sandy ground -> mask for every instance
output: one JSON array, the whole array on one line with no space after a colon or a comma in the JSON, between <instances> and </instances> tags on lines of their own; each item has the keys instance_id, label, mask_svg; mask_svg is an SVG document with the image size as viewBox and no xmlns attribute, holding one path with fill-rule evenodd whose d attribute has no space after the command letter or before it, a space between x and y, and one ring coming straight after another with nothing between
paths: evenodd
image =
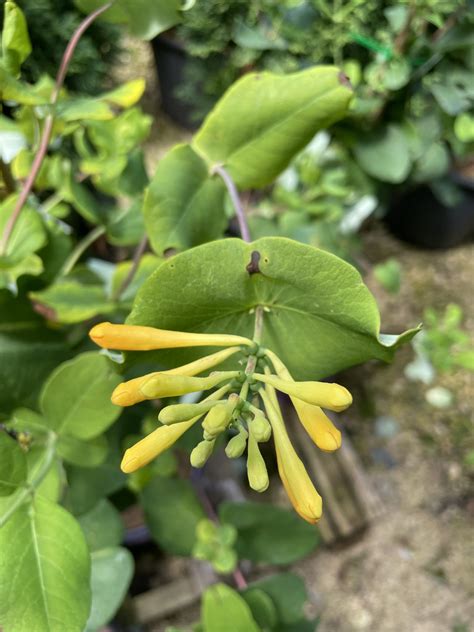
<instances>
[{"instance_id":1,"label":"sandy ground","mask_svg":"<svg viewBox=\"0 0 474 632\"><path fill-rule=\"evenodd\" d=\"M330 550L321 548L311 557L296 565L294 570L305 578L321 622L318 632L470 632L474 619L474 549L472 480L462 463L467 441L472 441L472 416L473 390L472 375L463 370L438 378L436 384L449 388L456 396L451 408L441 411L434 409L425 400L426 385L408 381L402 370L414 356L410 346L401 351L392 365L385 367L371 364L347 372L348 382L354 387L356 404L344 420L344 424L365 464L368 473L384 504L384 513L357 542ZM473 334L474 330L474 250L470 245L444 252L423 252L405 245L388 236L382 228L374 227L364 238L364 256L370 265L395 255L401 263L403 274L402 289L397 295L390 295L379 286L369 273L366 279L381 307L383 331L394 333L420 323L425 306L442 308L451 301L460 304L466 315L465 327ZM188 133L178 128L159 112L158 92L150 52L145 48L131 44L129 50L131 65L145 72L149 79L143 107L155 117L151 139L145 148L151 174L158 160L170 146L189 137ZM375 421L378 416L387 416L395 421L395 430L388 436L377 435Z\"/></svg>"}]
</instances>

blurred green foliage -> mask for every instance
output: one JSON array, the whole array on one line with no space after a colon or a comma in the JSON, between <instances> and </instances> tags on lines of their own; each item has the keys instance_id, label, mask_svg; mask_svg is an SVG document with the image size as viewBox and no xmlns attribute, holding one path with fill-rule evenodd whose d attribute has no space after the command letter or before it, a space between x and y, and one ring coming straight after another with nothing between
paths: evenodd
<instances>
[{"instance_id":1,"label":"blurred green foliage","mask_svg":"<svg viewBox=\"0 0 474 632\"><path fill-rule=\"evenodd\" d=\"M44 74L55 76L59 67L63 53L73 33L85 16L75 7L73 0L19 0L18 5L22 10L26 18L34 55L30 56L23 66L24 79L35 83ZM106 22L94 22L81 39L69 67L65 85L72 91L88 94L96 94L111 84L111 72L114 64L118 62L122 48L120 43L121 31L117 26ZM3 12L5 0L0 0L0 31L3 26Z\"/></svg>"}]
</instances>

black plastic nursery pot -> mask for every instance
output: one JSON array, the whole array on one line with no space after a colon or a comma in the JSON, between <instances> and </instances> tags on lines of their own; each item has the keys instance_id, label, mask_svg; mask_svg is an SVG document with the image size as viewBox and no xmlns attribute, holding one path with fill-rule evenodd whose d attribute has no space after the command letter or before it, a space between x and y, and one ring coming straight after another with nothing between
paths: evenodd
<instances>
[{"instance_id":1,"label":"black plastic nursery pot","mask_svg":"<svg viewBox=\"0 0 474 632\"><path fill-rule=\"evenodd\" d=\"M186 129L195 130L199 125L199 121L196 121L192 104L184 102L177 95L178 90L185 80L185 70L191 59L183 45L169 34L162 34L151 41L157 70L161 96L161 106L163 111L174 121Z\"/></svg>"},{"instance_id":2,"label":"black plastic nursery pot","mask_svg":"<svg viewBox=\"0 0 474 632\"><path fill-rule=\"evenodd\" d=\"M428 184L419 186L404 192L392 202L385 217L385 222L392 233L401 240L428 249L444 249L454 247L474 239L474 180L454 176L453 180L457 186L459 194L455 203L451 205L443 203Z\"/></svg>"}]
</instances>

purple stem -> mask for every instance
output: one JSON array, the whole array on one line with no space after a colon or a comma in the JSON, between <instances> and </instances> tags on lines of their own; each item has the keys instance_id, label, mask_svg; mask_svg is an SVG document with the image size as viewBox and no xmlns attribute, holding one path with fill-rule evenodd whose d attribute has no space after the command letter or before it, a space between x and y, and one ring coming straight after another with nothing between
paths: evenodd
<instances>
[{"instance_id":1,"label":"purple stem","mask_svg":"<svg viewBox=\"0 0 474 632\"><path fill-rule=\"evenodd\" d=\"M225 184L229 194L236 213L237 218L242 239L247 242L251 242L252 241L245 213L235 184L232 178L223 166L219 165L215 165L212 170L212 172L217 174L221 177Z\"/></svg>"}]
</instances>

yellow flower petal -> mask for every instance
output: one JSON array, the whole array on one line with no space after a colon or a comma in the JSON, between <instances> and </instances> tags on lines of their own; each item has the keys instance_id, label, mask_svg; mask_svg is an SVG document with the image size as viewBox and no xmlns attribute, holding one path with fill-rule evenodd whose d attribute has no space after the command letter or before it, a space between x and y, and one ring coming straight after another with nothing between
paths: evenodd
<instances>
[{"instance_id":1,"label":"yellow flower petal","mask_svg":"<svg viewBox=\"0 0 474 632\"><path fill-rule=\"evenodd\" d=\"M251 345L252 341L247 338L234 335L193 333L165 330L144 326L113 324L105 321L93 327L89 333L92 340L100 347L121 350L149 350L201 346L228 346Z\"/></svg>"},{"instance_id":2,"label":"yellow flower petal","mask_svg":"<svg viewBox=\"0 0 474 632\"><path fill-rule=\"evenodd\" d=\"M162 426L158 428L153 432L127 450L124 455L121 464L122 471L126 473L131 473L146 465L160 454L172 446L199 418L197 417L186 422L182 422L171 426Z\"/></svg>"},{"instance_id":3,"label":"yellow flower petal","mask_svg":"<svg viewBox=\"0 0 474 632\"><path fill-rule=\"evenodd\" d=\"M321 450L330 452L338 449L341 445L341 433L323 411L317 406L305 402L294 397L290 397L299 418L305 429L313 441Z\"/></svg>"},{"instance_id":4,"label":"yellow flower petal","mask_svg":"<svg viewBox=\"0 0 474 632\"><path fill-rule=\"evenodd\" d=\"M321 450L328 451L333 451L339 448L341 444L341 433L319 406L307 403L295 397L290 397L300 421L314 442ZM289 371L276 354L268 350L267 354L270 358L279 377L290 381L294 381Z\"/></svg>"},{"instance_id":5,"label":"yellow flower petal","mask_svg":"<svg viewBox=\"0 0 474 632\"><path fill-rule=\"evenodd\" d=\"M183 395L189 393L208 390L216 386L224 381L229 381L238 375L238 371L228 371L224 372L217 372L207 377L191 377L176 375L172 375L165 373L156 373L141 385L140 390L146 399L153 399Z\"/></svg>"},{"instance_id":6,"label":"yellow flower petal","mask_svg":"<svg viewBox=\"0 0 474 632\"><path fill-rule=\"evenodd\" d=\"M187 364L169 370L158 372L153 372L120 384L114 391L112 395L112 402L117 405L124 406L130 406L148 399L140 390L143 385L147 382L149 378L162 374L187 376L192 377L217 365L239 351L239 348L228 348L209 355Z\"/></svg>"},{"instance_id":7,"label":"yellow flower petal","mask_svg":"<svg viewBox=\"0 0 474 632\"><path fill-rule=\"evenodd\" d=\"M338 412L346 409L352 402L352 397L349 391L344 387L338 384L313 381L296 382L282 379L272 375L254 374L255 379L270 385L280 391L314 405Z\"/></svg>"},{"instance_id":8,"label":"yellow flower petal","mask_svg":"<svg viewBox=\"0 0 474 632\"><path fill-rule=\"evenodd\" d=\"M161 426L127 450L124 455L121 464L121 469L126 473L131 473L146 465L156 457L169 448L195 423L201 418L201 414L187 421L168 426ZM208 396L207 400L218 400L228 391L227 385Z\"/></svg>"},{"instance_id":9,"label":"yellow flower petal","mask_svg":"<svg viewBox=\"0 0 474 632\"><path fill-rule=\"evenodd\" d=\"M264 402L268 417L272 426L278 465L279 474L288 496L296 512L309 523L314 524L319 520L322 514L322 499L314 487L301 460L296 453L289 438L280 413L275 408L268 393L260 392L261 396Z\"/></svg>"}]
</instances>

